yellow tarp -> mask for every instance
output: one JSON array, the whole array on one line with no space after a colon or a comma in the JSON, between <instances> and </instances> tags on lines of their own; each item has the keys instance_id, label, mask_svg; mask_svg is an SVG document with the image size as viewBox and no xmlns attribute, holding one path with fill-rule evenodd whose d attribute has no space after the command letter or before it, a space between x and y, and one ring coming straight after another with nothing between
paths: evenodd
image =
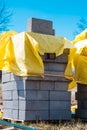
<instances>
[{"instance_id":1,"label":"yellow tarp","mask_svg":"<svg viewBox=\"0 0 87 130\"><path fill-rule=\"evenodd\" d=\"M74 41L72 42L75 46L75 47L74 49L70 49L69 61L68 62L67 68L66 70L69 75L71 73L72 75L72 69L74 69L75 73L73 75L74 79L73 80L69 86L69 89L71 89L76 86L76 83L87 84L87 38L86 40L87 36L87 29L85 30L78 35L76 37Z\"/></svg>"},{"instance_id":2,"label":"yellow tarp","mask_svg":"<svg viewBox=\"0 0 87 130\"><path fill-rule=\"evenodd\" d=\"M12 46L11 41L12 43L11 38L11 36L16 35L14 34L18 34L17 33L13 31L8 31L10 32L5 32L0 35L0 70L3 70L10 71L10 64L13 54Z\"/></svg>"},{"instance_id":3,"label":"yellow tarp","mask_svg":"<svg viewBox=\"0 0 87 130\"><path fill-rule=\"evenodd\" d=\"M35 33L29 32L24 32L17 34L13 31L11 31L6 33L5 33L0 36L0 57L1 55L0 62L0 70L3 70L11 72L19 76L39 75L42 75L44 72L44 67L43 62L40 55L44 55L44 53L56 53L56 56L58 56L62 54L64 50L64 49L69 48L73 48L74 46L72 43L65 38L64 37L60 37L48 35Z\"/></svg>"}]
</instances>

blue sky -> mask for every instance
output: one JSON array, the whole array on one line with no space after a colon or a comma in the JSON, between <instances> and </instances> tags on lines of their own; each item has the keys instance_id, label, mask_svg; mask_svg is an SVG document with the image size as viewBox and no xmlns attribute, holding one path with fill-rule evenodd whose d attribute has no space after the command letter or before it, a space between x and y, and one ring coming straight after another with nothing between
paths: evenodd
<instances>
[{"instance_id":1,"label":"blue sky","mask_svg":"<svg viewBox=\"0 0 87 130\"><path fill-rule=\"evenodd\" d=\"M87 0L81 0L83 1L77 0L5 0L5 2L6 6L14 12L13 15L11 22L12 25L14 25L10 28L18 32L26 31L27 29L27 22L29 18L34 17L42 19L50 20L53 21L53 28L55 29L56 33L55 35L59 36L63 36L70 40L73 40L75 36L72 34L77 30L77 26L76 24L79 20L82 17L86 18L87 14Z\"/></svg>"}]
</instances>

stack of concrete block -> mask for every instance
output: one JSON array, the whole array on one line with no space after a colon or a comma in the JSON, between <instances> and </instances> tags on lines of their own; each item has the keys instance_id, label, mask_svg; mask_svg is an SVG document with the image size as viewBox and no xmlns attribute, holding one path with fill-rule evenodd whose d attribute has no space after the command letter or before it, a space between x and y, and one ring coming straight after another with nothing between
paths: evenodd
<instances>
[{"instance_id":1,"label":"stack of concrete block","mask_svg":"<svg viewBox=\"0 0 87 130\"><path fill-rule=\"evenodd\" d=\"M76 111L76 115L78 118L87 119L87 85L85 84L78 84L77 87L76 99L77 101L78 107Z\"/></svg>"},{"instance_id":2,"label":"stack of concrete block","mask_svg":"<svg viewBox=\"0 0 87 130\"><path fill-rule=\"evenodd\" d=\"M55 59L53 59L52 53L51 55L52 59L45 59L46 55L43 57L43 61L45 66L45 72L46 76L44 76L44 78L38 76L34 77L23 77L15 76L14 74L5 72L2 73L2 81L3 101L3 118L8 119L17 120L21 121L22 120L26 121L35 120L70 120L71 118L71 113L70 109L71 105L71 92L68 92L68 85L69 81L66 78L58 76L58 75L62 74L63 76L67 61L67 56L68 55L64 54L60 56Z\"/></svg>"},{"instance_id":3,"label":"stack of concrete block","mask_svg":"<svg viewBox=\"0 0 87 130\"><path fill-rule=\"evenodd\" d=\"M2 73L2 80L3 100L3 118L15 120L26 120L24 121L33 120L70 120L71 118L71 113L70 109L71 105L71 92L68 92L68 86L69 80L64 77L64 73L68 59L68 53L65 53L60 56L56 57L55 54L46 54L43 56L41 56L44 63L44 73L45 73L44 77L37 76L35 77L31 76L27 77L24 78L24 77L15 76L14 74L5 72ZM32 18L28 24L29 28L28 27L28 31L33 32L41 33L45 34L54 35L55 33L53 28L52 30L52 23L51 21L43 20Z\"/></svg>"},{"instance_id":4,"label":"stack of concrete block","mask_svg":"<svg viewBox=\"0 0 87 130\"><path fill-rule=\"evenodd\" d=\"M55 30L53 28L52 21L39 19L35 18L32 18L28 20L27 31L31 32L35 32L44 34L55 35Z\"/></svg>"}]
</instances>

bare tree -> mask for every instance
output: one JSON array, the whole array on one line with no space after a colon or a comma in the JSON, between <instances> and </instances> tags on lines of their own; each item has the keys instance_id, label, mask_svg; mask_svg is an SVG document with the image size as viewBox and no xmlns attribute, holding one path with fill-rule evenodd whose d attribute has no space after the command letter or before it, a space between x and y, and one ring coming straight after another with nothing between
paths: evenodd
<instances>
[{"instance_id":1,"label":"bare tree","mask_svg":"<svg viewBox=\"0 0 87 130\"><path fill-rule=\"evenodd\" d=\"M7 9L6 5L5 4L2 0L0 0L0 32L4 31L8 31L10 26L12 25L10 25L12 14L13 16L13 12L11 10Z\"/></svg>"},{"instance_id":2,"label":"bare tree","mask_svg":"<svg viewBox=\"0 0 87 130\"><path fill-rule=\"evenodd\" d=\"M74 32L74 35L77 35L78 34L87 28L87 19L86 19L82 17L81 17L77 24L77 31Z\"/></svg>"}]
</instances>

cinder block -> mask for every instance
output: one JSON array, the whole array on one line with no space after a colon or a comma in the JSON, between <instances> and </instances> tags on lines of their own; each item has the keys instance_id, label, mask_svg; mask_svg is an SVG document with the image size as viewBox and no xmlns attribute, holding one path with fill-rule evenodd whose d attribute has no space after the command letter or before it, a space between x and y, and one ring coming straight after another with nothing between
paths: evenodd
<instances>
[{"instance_id":1,"label":"cinder block","mask_svg":"<svg viewBox=\"0 0 87 130\"><path fill-rule=\"evenodd\" d=\"M71 111L69 110L58 110L60 109L53 111L55 110L52 110L50 112L50 120L70 120L71 118Z\"/></svg>"},{"instance_id":2,"label":"cinder block","mask_svg":"<svg viewBox=\"0 0 87 130\"><path fill-rule=\"evenodd\" d=\"M26 84L25 89L30 90L39 90L40 88L40 81L36 80L38 81L34 80L26 80L25 84L25 86Z\"/></svg>"},{"instance_id":3,"label":"cinder block","mask_svg":"<svg viewBox=\"0 0 87 130\"><path fill-rule=\"evenodd\" d=\"M13 101L11 100L4 100L3 103L3 108L6 109L13 109Z\"/></svg>"},{"instance_id":4,"label":"cinder block","mask_svg":"<svg viewBox=\"0 0 87 130\"><path fill-rule=\"evenodd\" d=\"M71 92L67 92L59 91L50 91L50 100L54 100L63 101L61 100L66 101L70 101L71 99Z\"/></svg>"},{"instance_id":5,"label":"cinder block","mask_svg":"<svg viewBox=\"0 0 87 130\"><path fill-rule=\"evenodd\" d=\"M47 101L24 101L20 100L19 103L19 109L22 110L26 110L24 111L28 110L32 110L30 111L37 110L48 110L49 108L49 102Z\"/></svg>"},{"instance_id":6,"label":"cinder block","mask_svg":"<svg viewBox=\"0 0 87 130\"><path fill-rule=\"evenodd\" d=\"M45 20L33 18L31 18L31 20L30 18L28 22L28 26L27 30L30 32L35 32L39 33L46 34L54 35L55 34L55 30L53 29L52 28L52 21Z\"/></svg>"},{"instance_id":7,"label":"cinder block","mask_svg":"<svg viewBox=\"0 0 87 130\"><path fill-rule=\"evenodd\" d=\"M12 115L12 109L3 109L3 118L8 119L12 119L13 118Z\"/></svg>"},{"instance_id":8,"label":"cinder block","mask_svg":"<svg viewBox=\"0 0 87 130\"><path fill-rule=\"evenodd\" d=\"M18 100L26 100L27 98L26 94L26 90L24 91L25 90L20 90L18 93L18 98L17 96Z\"/></svg>"},{"instance_id":9,"label":"cinder block","mask_svg":"<svg viewBox=\"0 0 87 130\"><path fill-rule=\"evenodd\" d=\"M55 60L55 62L60 63L68 63L68 54L63 54L58 56L57 56Z\"/></svg>"},{"instance_id":10,"label":"cinder block","mask_svg":"<svg viewBox=\"0 0 87 130\"><path fill-rule=\"evenodd\" d=\"M15 81L13 82L7 82L2 84L2 91L9 91L10 90L11 91L17 89L16 82Z\"/></svg>"},{"instance_id":11,"label":"cinder block","mask_svg":"<svg viewBox=\"0 0 87 130\"><path fill-rule=\"evenodd\" d=\"M15 109L17 110L13 109L12 110L12 119L17 120L19 120L19 110Z\"/></svg>"},{"instance_id":12,"label":"cinder block","mask_svg":"<svg viewBox=\"0 0 87 130\"><path fill-rule=\"evenodd\" d=\"M3 108L6 109L12 109L13 108L13 104L12 100L10 101L5 101L4 99L3 104Z\"/></svg>"},{"instance_id":13,"label":"cinder block","mask_svg":"<svg viewBox=\"0 0 87 130\"><path fill-rule=\"evenodd\" d=\"M12 93L12 99L14 100L18 100L19 98L19 91L17 90L13 90Z\"/></svg>"},{"instance_id":14,"label":"cinder block","mask_svg":"<svg viewBox=\"0 0 87 130\"><path fill-rule=\"evenodd\" d=\"M15 82L16 86L15 86L14 90L25 90L26 89L26 85L25 82L27 81L23 80L15 80Z\"/></svg>"},{"instance_id":15,"label":"cinder block","mask_svg":"<svg viewBox=\"0 0 87 130\"><path fill-rule=\"evenodd\" d=\"M41 82L39 81L37 82L40 82L40 90L54 90L55 82L51 81L44 81L46 82L42 81Z\"/></svg>"},{"instance_id":16,"label":"cinder block","mask_svg":"<svg viewBox=\"0 0 87 130\"><path fill-rule=\"evenodd\" d=\"M31 80L32 82L32 80L36 81L43 80L43 77L39 76L29 76L22 79L25 80Z\"/></svg>"},{"instance_id":17,"label":"cinder block","mask_svg":"<svg viewBox=\"0 0 87 130\"><path fill-rule=\"evenodd\" d=\"M44 64L44 68L47 72L47 69L49 71L53 71L64 72L66 68L66 64L62 63L58 63L50 62L52 63L48 62L45 62Z\"/></svg>"},{"instance_id":18,"label":"cinder block","mask_svg":"<svg viewBox=\"0 0 87 130\"><path fill-rule=\"evenodd\" d=\"M12 100L12 91L4 91L3 93L2 91L3 99L4 100Z\"/></svg>"},{"instance_id":19,"label":"cinder block","mask_svg":"<svg viewBox=\"0 0 87 130\"><path fill-rule=\"evenodd\" d=\"M19 99L22 100L24 99L29 100L49 100L49 93L46 91L42 91L36 90L38 91L33 90L35 91L29 90L31 91L27 90L26 92L23 91L19 91Z\"/></svg>"},{"instance_id":20,"label":"cinder block","mask_svg":"<svg viewBox=\"0 0 87 130\"><path fill-rule=\"evenodd\" d=\"M11 79L11 73L7 73L9 72L3 74L3 71L2 73L2 83L5 83L10 81Z\"/></svg>"},{"instance_id":21,"label":"cinder block","mask_svg":"<svg viewBox=\"0 0 87 130\"><path fill-rule=\"evenodd\" d=\"M45 78L41 79L45 82L46 81L53 81L57 82L55 81L60 82L58 81L63 82L69 82L71 81L66 78L62 76L64 75L59 75L61 76L54 74L56 75L47 75L43 77Z\"/></svg>"},{"instance_id":22,"label":"cinder block","mask_svg":"<svg viewBox=\"0 0 87 130\"><path fill-rule=\"evenodd\" d=\"M31 121L36 120L42 120L40 121L45 120L49 120L49 115L48 111L39 111L41 110L37 111L25 111L27 112L20 110L19 113L19 120L24 120L29 121L27 120Z\"/></svg>"},{"instance_id":23,"label":"cinder block","mask_svg":"<svg viewBox=\"0 0 87 130\"><path fill-rule=\"evenodd\" d=\"M19 100L13 100L13 107L12 105L13 109L17 110L18 108L19 110ZM22 107L23 107L23 106L22 105Z\"/></svg>"},{"instance_id":24,"label":"cinder block","mask_svg":"<svg viewBox=\"0 0 87 130\"><path fill-rule=\"evenodd\" d=\"M68 90L68 86L69 82L55 82L55 90L62 91L67 91Z\"/></svg>"},{"instance_id":25,"label":"cinder block","mask_svg":"<svg viewBox=\"0 0 87 130\"><path fill-rule=\"evenodd\" d=\"M50 101L50 110L70 110L71 104L71 102L69 101Z\"/></svg>"}]
</instances>

